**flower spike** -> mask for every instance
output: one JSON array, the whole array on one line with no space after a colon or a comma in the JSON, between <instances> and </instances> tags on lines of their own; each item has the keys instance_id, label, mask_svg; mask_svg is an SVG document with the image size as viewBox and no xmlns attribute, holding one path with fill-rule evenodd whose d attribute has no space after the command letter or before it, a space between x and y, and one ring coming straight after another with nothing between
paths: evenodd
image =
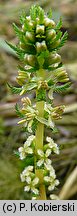
<instances>
[{"instance_id":1,"label":"flower spike","mask_svg":"<svg viewBox=\"0 0 77 216\"><path fill-rule=\"evenodd\" d=\"M59 184L59 180L56 179L56 174L51 161L52 154L59 154L59 147L54 141L51 137L51 135L44 140L44 128L51 128L51 132L55 130L55 125L54 121L60 119L64 111L65 107L64 105L54 107L53 103L54 101L54 92L61 92L66 90L70 85L69 78L65 68L62 63L62 60L58 50L63 46L67 39L67 31L63 34L61 30L62 24L62 19L56 24L52 18L52 14L51 9L46 15L42 8L38 5L32 5L31 7L29 16L26 16L25 12L20 16L21 29L15 24L12 24L19 41L18 45L13 45L9 43L8 44L14 51L18 57L22 62L22 66L19 66L18 75L16 79L20 87L13 87L8 84L10 88L13 93L19 93L22 97L21 101L22 105L22 108L19 108L18 104L16 104L16 112L21 119L19 120L18 124L23 124L26 130L30 134L22 146L18 148L18 154L21 161L23 159L24 169L20 175L20 180L25 183L24 191L31 193L32 199L46 200L46 194L50 194L49 195L51 199L59 199L56 195L51 193ZM33 91L35 96L34 101L31 100ZM24 94L29 93L30 98Z\"/></svg>"}]
</instances>

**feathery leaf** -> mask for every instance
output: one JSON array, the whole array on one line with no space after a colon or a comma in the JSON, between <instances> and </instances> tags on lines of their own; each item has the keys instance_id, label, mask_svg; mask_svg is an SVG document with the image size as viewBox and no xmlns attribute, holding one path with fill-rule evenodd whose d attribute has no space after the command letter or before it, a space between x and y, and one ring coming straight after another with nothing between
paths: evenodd
<instances>
[{"instance_id":1,"label":"feathery leaf","mask_svg":"<svg viewBox=\"0 0 77 216\"><path fill-rule=\"evenodd\" d=\"M13 27L18 38L22 41L23 41L23 36L24 34L23 33L18 27L15 23L13 23Z\"/></svg>"},{"instance_id":2,"label":"feathery leaf","mask_svg":"<svg viewBox=\"0 0 77 216\"><path fill-rule=\"evenodd\" d=\"M25 59L24 58L24 56L25 52L21 49L16 46L13 45L7 42L6 42L8 45L9 46L14 50L20 59L21 60Z\"/></svg>"},{"instance_id":3,"label":"feathery leaf","mask_svg":"<svg viewBox=\"0 0 77 216\"><path fill-rule=\"evenodd\" d=\"M62 19L61 17L55 28L56 31L60 29L62 26Z\"/></svg>"},{"instance_id":4,"label":"feathery leaf","mask_svg":"<svg viewBox=\"0 0 77 216\"><path fill-rule=\"evenodd\" d=\"M34 20L35 21L37 17L39 17L41 24L43 22L44 16L44 11L41 7L37 5L33 5L30 10L30 15L33 21Z\"/></svg>"},{"instance_id":5,"label":"feathery leaf","mask_svg":"<svg viewBox=\"0 0 77 216\"><path fill-rule=\"evenodd\" d=\"M56 92L59 93L66 91L71 85L71 83L69 82L63 85L57 86L54 88L55 93Z\"/></svg>"},{"instance_id":6,"label":"feathery leaf","mask_svg":"<svg viewBox=\"0 0 77 216\"><path fill-rule=\"evenodd\" d=\"M15 106L16 114L21 118L25 117L24 116L19 109L19 107L17 103L16 104Z\"/></svg>"},{"instance_id":7,"label":"feathery leaf","mask_svg":"<svg viewBox=\"0 0 77 216\"><path fill-rule=\"evenodd\" d=\"M57 34L56 39L56 41L60 39L62 35L62 32L60 30Z\"/></svg>"},{"instance_id":8,"label":"feathery leaf","mask_svg":"<svg viewBox=\"0 0 77 216\"><path fill-rule=\"evenodd\" d=\"M48 18L50 18L51 20L52 16L52 9L50 9L47 14Z\"/></svg>"},{"instance_id":9,"label":"feathery leaf","mask_svg":"<svg viewBox=\"0 0 77 216\"><path fill-rule=\"evenodd\" d=\"M10 91L15 94L19 94L21 92L22 88L16 87L14 87L8 83L7 82L8 87L12 90Z\"/></svg>"},{"instance_id":10,"label":"feathery leaf","mask_svg":"<svg viewBox=\"0 0 77 216\"><path fill-rule=\"evenodd\" d=\"M64 45L67 40L68 35L67 30L62 37L58 48L60 48Z\"/></svg>"}]
</instances>

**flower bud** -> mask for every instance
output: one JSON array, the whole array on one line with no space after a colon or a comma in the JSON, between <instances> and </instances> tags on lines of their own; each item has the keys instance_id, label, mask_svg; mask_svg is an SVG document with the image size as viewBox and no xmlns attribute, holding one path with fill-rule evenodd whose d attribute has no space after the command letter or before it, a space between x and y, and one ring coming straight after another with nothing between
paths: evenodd
<instances>
[{"instance_id":1,"label":"flower bud","mask_svg":"<svg viewBox=\"0 0 77 216\"><path fill-rule=\"evenodd\" d=\"M27 57L28 63L32 66L34 66L36 61L36 59L34 55L28 55L28 59Z\"/></svg>"},{"instance_id":2,"label":"flower bud","mask_svg":"<svg viewBox=\"0 0 77 216\"><path fill-rule=\"evenodd\" d=\"M35 66L36 61L36 57L33 55L31 55L25 54L24 59L27 65L28 64L31 66Z\"/></svg>"},{"instance_id":3,"label":"flower bud","mask_svg":"<svg viewBox=\"0 0 77 216\"><path fill-rule=\"evenodd\" d=\"M23 71L19 70L18 73L18 75L24 77L22 76L27 77L28 77L26 73L24 72L26 71Z\"/></svg>"},{"instance_id":4,"label":"flower bud","mask_svg":"<svg viewBox=\"0 0 77 216\"><path fill-rule=\"evenodd\" d=\"M61 73L56 76L59 78L63 78L61 77L67 78L68 76L67 72L66 71L62 71Z\"/></svg>"},{"instance_id":5,"label":"flower bud","mask_svg":"<svg viewBox=\"0 0 77 216\"><path fill-rule=\"evenodd\" d=\"M34 35L30 32L27 31L26 34L26 39L29 41L34 42Z\"/></svg>"},{"instance_id":6,"label":"flower bud","mask_svg":"<svg viewBox=\"0 0 77 216\"><path fill-rule=\"evenodd\" d=\"M47 40L49 40L54 39L56 35L56 31L54 29L50 29L52 30L47 31Z\"/></svg>"},{"instance_id":7,"label":"flower bud","mask_svg":"<svg viewBox=\"0 0 77 216\"><path fill-rule=\"evenodd\" d=\"M55 70L55 77L57 77L58 82L65 82L69 81L68 75L65 69L66 68L61 67Z\"/></svg>"},{"instance_id":8,"label":"flower bud","mask_svg":"<svg viewBox=\"0 0 77 216\"><path fill-rule=\"evenodd\" d=\"M54 107L53 110L55 112L60 115L62 115L63 111L64 113L65 105L61 105L61 106Z\"/></svg>"},{"instance_id":9,"label":"flower bud","mask_svg":"<svg viewBox=\"0 0 77 216\"><path fill-rule=\"evenodd\" d=\"M29 22L31 19L31 17L30 16L26 16L26 18Z\"/></svg>"},{"instance_id":10,"label":"flower bud","mask_svg":"<svg viewBox=\"0 0 77 216\"><path fill-rule=\"evenodd\" d=\"M46 17L44 20L44 23L46 27L52 27L50 28L55 27L55 25L56 25L54 21Z\"/></svg>"},{"instance_id":11,"label":"flower bud","mask_svg":"<svg viewBox=\"0 0 77 216\"><path fill-rule=\"evenodd\" d=\"M62 62L61 61L61 56L58 54L57 53L55 54L50 53L49 60L50 61L48 61L50 65L53 64Z\"/></svg>"},{"instance_id":12,"label":"flower bud","mask_svg":"<svg viewBox=\"0 0 77 216\"><path fill-rule=\"evenodd\" d=\"M60 38L59 40L55 41L51 44L51 48L55 48L59 46L60 42Z\"/></svg>"},{"instance_id":13,"label":"flower bud","mask_svg":"<svg viewBox=\"0 0 77 216\"><path fill-rule=\"evenodd\" d=\"M66 71L64 67L59 67L61 68L58 68L55 70L56 76L60 77L58 76L62 75L65 75Z\"/></svg>"},{"instance_id":14,"label":"flower bud","mask_svg":"<svg viewBox=\"0 0 77 216\"><path fill-rule=\"evenodd\" d=\"M69 77L65 78L61 78L60 81L61 82L63 82L64 83L69 81Z\"/></svg>"},{"instance_id":15,"label":"flower bud","mask_svg":"<svg viewBox=\"0 0 77 216\"><path fill-rule=\"evenodd\" d=\"M29 97L23 97L21 100L23 104L23 106L28 105L32 106L31 105L31 99L30 101Z\"/></svg>"},{"instance_id":16,"label":"flower bud","mask_svg":"<svg viewBox=\"0 0 77 216\"><path fill-rule=\"evenodd\" d=\"M39 17L36 17L36 21L38 24L40 20Z\"/></svg>"},{"instance_id":17,"label":"flower bud","mask_svg":"<svg viewBox=\"0 0 77 216\"><path fill-rule=\"evenodd\" d=\"M27 63L27 58L28 54L25 54L24 57L24 59Z\"/></svg>"},{"instance_id":18,"label":"flower bud","mask_svg":"<svg viewBox=\"0 0 77 216\"><path fill-rule=\"evenodd\" d=\"M32 21L31 22L30 20L29 25L31 28L34 26L34 22Z\"/></svg>"},{"instance_id":19,"label":"flower bud","mask_svg":"<svg viewBox=\"0 0 77 216\"><path fill-rule=\"evenodd\" d=\"M44 34L45 28L45 26L43 25L37 25L36 28L36 34Z\"/></svg>"},{"instance_id":20,"label":"flower bud","mask_svg":"<svg viewBox=\"0 0 77 216\"><path fill-rule=\"evenodd\" d=\"M20 48L25 49L26 48L25 44L20 41L19 46L20 44Z\"/></svg>"},{"instance_id":21,"label":"flower bud","mask_svg":"<svg viewBox=\"0 0 77 216\"><path fill-rule=\"evenodd\" d=\"M56 120L60 118L59 114L55 113L52 113L52 118Z\"/></svg>"},{"instance_id":22,"label":"flower bud","mask_svg":"<svg viewBox=\"0 0 77 216\"><path fill-rule=\"evenodd\" d=\"M18 124L21 124L26 122L26 119L23 119L19 121Z\"/></svg>"},{"instance_id":23,"label":"flower bud","mask_svg":"<svg viewBox=\"0 0 77 216\"><path fill-rule=\"evenodd\" d=\"M38 53L46 50L47 48L45 41L40 42L42 43L38 42L36 44L36 49Z\"/></svg>"},{"instance_id":24,"label":"flower bud","mask_svg":"<svg viewBox=\"0 0 77 216\"><path fill-rule=\"evenodd\" d=\"M52 111L52 114L51 114L53 118L57 120L58 119L60 119L62 114L63 114L65 107L66 106L62 105L60 106L54 107Z\"/></svg>"},{"instance_id":25,"label":"flower bud","mask_svg":"<svg viewBox=\"0 0 77 216\"><path fill-rule=\"evenodd\" d=\"M42 88L47 90L48 89L48 85L46 80L44 81L39 81L38 84L38 89Z\"/></svg>"},{"instance_id":26,"label":"flower bud","mask_svg":"<svg viewBox=\"0 0 77 216\"><path fill-rule=\"evenodd\" d=\"M22 28L23 33L25 30L25 25L23 23Z\"/></svg>"},{"instance_id":27,"label":"flower bud","mask_svg":"<svg viewBox=\"0 0 77 216\"><path fill-rule=\"evenodd\" d=\"M24 82L24 80L22 78L21 80L19 76L15 78L17 79L16 80L18 84L22 86ZM21 93L20 92L20 94L21 94Z\"/></svg>"}]
</instances>

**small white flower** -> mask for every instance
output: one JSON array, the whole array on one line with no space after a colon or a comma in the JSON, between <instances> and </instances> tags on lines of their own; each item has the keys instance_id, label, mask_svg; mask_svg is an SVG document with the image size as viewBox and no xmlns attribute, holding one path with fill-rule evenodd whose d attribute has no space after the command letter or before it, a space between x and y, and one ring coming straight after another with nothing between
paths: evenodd
<instances>
[{"instance_id":1,"label":"small white flower","mask_svg":"<svg viewBox=\"0 0 77 216\"><path fill-rule=\"evenodd\" d=\"M48 121L48 125L52 128L54 128L54 122L52 121L51 112L52 114L52 109L53 109L50 104L45 103L44 110L49 114Z\"/></svg>"},{"instance_id":2,"label":"small white flower","mask_svg":"<svg viewBox=\"0 0 77 216\"><path fill-rule=\"evenodd\" d=\"M51 116L49 114L48 122L48 126L49 124L50 128L54 128L54 122L52 120Z\"/></svg>"},{"instance_id":3,"label":"small white flower","mask_svg":"<svg viewBox=\"0 0 77 216\"><path fill-rule=\"evenodd\" d=\"M38 197L34 196L33 195L32 200L36 200L37 198Z\"/></svg>"},{"instance_id":4,"label":"small white flower","mask_svg":"<svg viewBox=\"0 0 77 216\"><path fill-rule=\"evenodd\" d=\"M28 166L28 167L23 170L23 171L20 175L21 181L24 182L26 181L26 177L29 177L33 170L33 166Z\"/></svg>"},{"instance_id":5,"label":"small white flower","mask_svg":"<svg viewBox=\"0 0 77 216\"><path fill-rule=\"evenodd\" d=\"M50 137L46 137L46 141L50 143L51 142L51 138Z\"/></svg>"},{"instance_id":6,"label":"small white flower","mask_svg":"<svg viewBox=\"0 0 77 216\"><path fill-rule=\"evenodd\" d=\"M26 180L26 182L28 185L24 187L24 191L30 191L30 190L36 195L40 194L39 193L38 189L36 187L39 182L39 178L37 177L35 177L32 181L31 177L27 177Z\"/></svg>"},{"instance_id":7,"label":"small white flower","mask_svg":"<svg viewBox=\"0 0 77 216\"><path fill-rule=\"evenodd\" d=\"M51 177L56 178L55 170L52 168L50 171L50 176L53 176Z\"/></svg>"},{"instance_id":8,"label":"small white flower","mask_svg":"<svg viewBox=\"0 0 77 216\"><path fill-rule=\"evenodd\" d=\"M19 147L21 148L18 148L18 150L20 154L20 158L22 161L25 157L25 152L23 147Z\"/></svg>"},{"instance_id":9,"label":"small white flower","mask_svg":"<svg viewBox=\"0 0 77 216\"><path fill-rule=\"evenodd\" d=\"M20 175L21 182L25 182L25 176L22 172Z\"/></svg>"},{"instance_id":10,"label":"small white flower","mask_svg":"<svg viewBox=\"0 0 77 216\"><path fill-rule=\"evenodd\" d=\"M50 182L50 177L49 176L45 176L44 179L44 181L49 182Z\"/></svg>"},{"instance_id":11,"label":"small white flower","mask_svg":"<svg viewBox=\"0 0 77 216\"><path fill-rule=\"evenodd\" d=\"M60 183L59 182L56 178L55 180L55 176L45 176L44 179L45 182L49 183L48 189L49 191L54 190L55 186L56 186Z\"/></svg>"},{"instance_id":12,"label":"small white flower","mask_svg":"<svg viewBox=\"0 0 77 216\"><path fill-rule=\"evenodd\" d=\"M30 186L25 186L24 189L25 192L29 192L30 190Z\"/></svg>"},{"instance_id":13,"label":"small white flower","mask_svg":"<svg viewBox=\"0 0 77 216\"><path fill-rule=\"evenodd\" d=\"M50 114L51 114L52 109L53 109L50 104L45 103L44 108L44 110Z\"/></svg>"},{"instance_id":14,"label":"small white flower","mask_svg":"<svg viewBox=\"0 0 77 216\"><path fill-rule=\"evenodd\" d=\"M32 128L33 120L34 119L30 120L27 126L28 132L31 133L32 133Z\"/></svg>"},{"instance_id":15,"label":"small white flower","mask_svg":"<svg viewBox=\"0 0 77 216\"><path fill-rule=\"evenodd\" d=\"M45 168L47 171L51 171L52 167L52 166L53 165L44 163Z\"/></svg>"},{"instance_id":16,"label":"small white flower","mask_svg":"<svg viewBox=\"0 0 77 216\"><path fill-rule=\"evenodd\" d=\"M49 171L49 175L53 177L53 178L57 178L56 177L55 171L52 165L51 164L47 164L45 163L44 165L46 170Z\"/></svg>"},{"instance_id":17,"label":"small white flower","mask_svg":"<svg viewBox=\"0 0 77 216\"><path fill-rule=\"evenodd\" d=\"M28 154L33 154L33 150L30 146L35 137L33 134L31 137L30 135L24 144L24 146L19 148L18 150L20 154L20 159L23 160L27 155Z\"/></svg>"},{"instance_id":18,"label":"small white flower","mask_svg":"<svg viewBox=\"0 0 77 216\"><path fill-rule=\"evenodd\" d=\"M49 192L50 191L54 190L55 186L53 182L48 188Z\"/></svg>"},{"instance_id":19,"label":"small white flower","mask_svg":"<svg viewBox=\"0 0 77 216\"><path fill-rule=\"evenodd\" d=\"M23 172L32 172L33 170L33 166L29 166L25 168Z\"/></svg>"},{"instance_id":20,"label":"small white flower","mask_svg":"<svg viewBox=\"0 0 77 216\"><path fill-rule=\"evenodd\" d=\"M53 194L51 194L50 197L50 199L55 200L59 200L59 197L57 195Z\"/></svg>"},{"instance_id":21,"label":"small white flower","mask_svg":"<svg viewBox=\"0 0 77 216\"><path fill-rule=\"evenodd\" d=\"M56 179L57 180L53 180L50 184L48 188L49 192L50 191L54 190L55 186L58 186L59 185L59 181Z\"/></svg>"},{"instance_id":22,"label":"small white flower","mask_svg":"<svg viewBox=\"0 0 77 216\"><path fill-rule=\"evenodd\" d=\"M47 137L46 140L48 142L48 146L54 153L59 154L59 149L57 144L55 143L54 143L53 139L52 139L49 137Z\"/></svg>"},{"instance_id":23,"label":"small white flower","mask_svg":"<svg viewBox=\"0 0 77 216\"><path fill-rule=\"evenodd\" d=\"M30 146L35 137L36 136L33 135L29 136L24 144L24 148L26 146Z\"/></svg>"},{"instance_id":24,"label":"small white flower","mask_svg":"<svg viewBox=\"0 0 77 216\"><path fill-rule=\"evenodd\" d=\"M22 173L26 175L24 176L29 176L30 172L34 171L33 170L33 166L29 166L25 168Z\"/></svg>"},{"instance_id":25,"label":"small white flower","mask_svg":"<svg viewBox=\"0 0 77 216\"><path fill-rule=\"evenodd\" d=\"M26 180L27 184L30 184L31 182L31 177L29 176L25 178L27 179Z\"/></svg>"},{"instance_id":26,"label":"small white flower","mask_svg":"<svg viewBox=\"0 0 77 216\"><path fill-rule=\"evenodd\" d=\"M49 159L48 158L51 153L51 150L49 149L47 149L45 153L41 150L39 149L37 152L40 159L39 161L38 159L37 166L40 167L45 163L50 164L51 164L51 160Z\"/></svg>"}]
</instances>

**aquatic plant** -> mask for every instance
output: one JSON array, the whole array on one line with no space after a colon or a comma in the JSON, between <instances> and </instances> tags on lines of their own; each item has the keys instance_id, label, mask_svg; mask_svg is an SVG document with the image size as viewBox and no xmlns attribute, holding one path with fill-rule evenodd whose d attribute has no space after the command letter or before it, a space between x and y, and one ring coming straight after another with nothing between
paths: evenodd
<instances>
[{"instance_id":1,"label":"aquatic plant","mask_svg":"<svg viewBox=\"0 0 77 216\"><path fill-rule=\"evenodd\" d=\"M67 72L62 62L61 57L58 53L59 49L63 46L67 39L67 31L63 34L61 30L62 24L61 18L57 24L56 24L52 18L51 9L46 15L42 8L37 5L33 5L30 10L30 15L27 17L25 12L21 15L20 19L21 25L21 29L15 24L13 24L14 29L19 40L19 42L17 46L8 43L10 47L14 50L22 63L22 66L19 66L18 75L16 79L20 87L13 87L9 85L13 93L18 93L22 97L21 101L22 105L22 108L19 108L18 104L16 104L16 111L19 117L21 118L18 123L23 125L29 133L29 136L23 145L18 150L17 154L20 159L24 161L24 169L20 175L21 181L25 183L24 192L30 192L32 199L46 200L46 194L48 190L51 199L58 199L52 192L57 185L58 187L59 181L56 177L55 169L53 168L51 158L52 154L59 154L59 147L54 141L51 137L46 137L44 133L46 128L50 128L52 133L55 129L55 125L54 120L60 119L64 111L65 105L60 105L55 107L53 102L54 98L54 92L60 92L64 91L68 88L70 84ZM33 103L29 97L22 96L28 93L32 94L34 91L35 97Z\"/></svg>"}]
</instances>

